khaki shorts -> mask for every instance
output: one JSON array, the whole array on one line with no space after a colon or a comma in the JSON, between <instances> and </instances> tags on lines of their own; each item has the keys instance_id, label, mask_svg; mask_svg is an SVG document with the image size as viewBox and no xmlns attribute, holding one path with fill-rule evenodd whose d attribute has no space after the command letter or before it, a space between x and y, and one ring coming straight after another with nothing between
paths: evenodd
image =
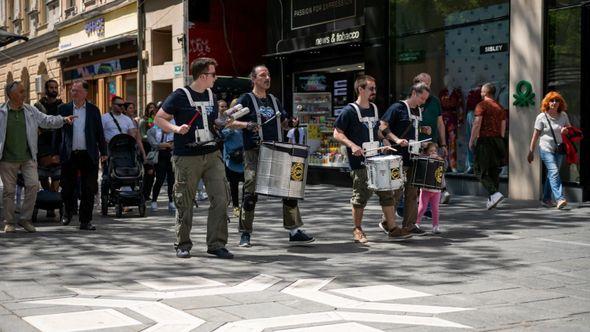
<instances>
[{"instance_id":1,"label":"khaki shorts","mask_svg":"<svg viewBox=\"0 0 590 332\"><path fill-rule=\"evenodd\" d=\"M384 191L374 191L368 188L367 179L368 181L366 168L359 169L353 170L350 172L353 182L353 192L351 200L351 204L356 208L364 208L374 192L376 194L379 196L379 204L382 206L394 206L394 194L392 190Z\"/></svg>"}]
</instances>

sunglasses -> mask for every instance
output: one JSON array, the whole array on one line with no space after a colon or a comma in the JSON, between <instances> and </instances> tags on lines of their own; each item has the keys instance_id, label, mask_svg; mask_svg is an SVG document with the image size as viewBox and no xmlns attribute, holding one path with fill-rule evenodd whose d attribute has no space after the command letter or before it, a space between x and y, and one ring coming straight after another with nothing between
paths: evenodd
<instances>
[{"instance_id":1,"label":"sunglasses","mask_svg":"<svg viewBox=\"0 0 590 332\"><path fill-rule=\"evenodd\" d=\"M552 99L550 99L550 102L559 103L560 103L560 100L556 98Z\"/></svg>"},{"instance_id":2,"label":"sunglasses","mask_svg":"<svg viewBox=\"0 0 590 332\"><path fill-rule=\"evenodd\" d=\"M376 91L376 87L366 87L366 89L372 91Z\"/></svg>"},{"instance_id":3,"label":"sunglasses","mask_svg":"<svg viewBox=\"0 0 590 332\"><path fill-rule=\"evenodd\" d=\"M122 103L114 103L113 105L117 106L122 107L126 104Z\"/></svg>"},{"instance_id":4,"label":"sunglasses","mask_svg":"<svg viewBox=\"0 0 590 332\"><path fill-rule=\"evenodd\" d=\"M214 79L216 77L216 73L214 72L210 73L203 73L203 75L211 75Z\"/></svg>"}]
</instances>

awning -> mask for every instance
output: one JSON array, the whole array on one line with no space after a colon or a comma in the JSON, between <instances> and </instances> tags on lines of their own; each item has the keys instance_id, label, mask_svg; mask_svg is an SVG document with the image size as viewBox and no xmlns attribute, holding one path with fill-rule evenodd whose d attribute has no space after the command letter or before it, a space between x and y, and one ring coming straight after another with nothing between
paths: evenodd
<instances>
[{"instance_id":1,"label":"awning","mask_svg":"<svg viewBox=\"0 0 590 332\"><path fill-rule=\"evenodd\" d=\"M27 37L12 33L7 31L3 29L0 29L0 47L6 46L7 45L13 42L20 40L28 41Z\"/></svg>"},{"instance_id":2,"label":"awning","mask_svg":"<svg viewBox=\"0 0 590 332\"><path fill-rule=\"evenodd\" d=\"M138 35L137 31L115 36L97 41L61 51L50 57L50 59L59 59L67 57L73 55L78 54L92 50L114 45L128 41L137 40Z\"/></svg>"}]
</instances>

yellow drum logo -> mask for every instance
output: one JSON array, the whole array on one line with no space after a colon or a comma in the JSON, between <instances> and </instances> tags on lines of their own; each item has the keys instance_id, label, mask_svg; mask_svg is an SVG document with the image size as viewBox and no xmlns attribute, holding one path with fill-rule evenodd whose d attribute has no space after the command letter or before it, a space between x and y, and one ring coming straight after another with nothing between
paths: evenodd
<instances>
[{"instance_id":1,"label":"yellow drum logo","mask_svg":"<svg viewBox=\"0 0 590 332\"><path fill-rule=\"evenodd\" d=\"M440 185L442 184L442 180L444 172L444 168L443 166L439 166L435 171L435 180L438 185Z\"/></svg>"},{"instance_id":2,"label":"yellow drum logo","mask_svg":"<svg viewBox=\"0 0 590 332\"><path fill-rule=\"evenodd\" d=\"M401 178L401 174L400 173L399 168L395 168L391 169L391 180L397 180Z\"/></svg>"},{"instance_id":3,"label":"yellow drum logo","mask_svg":"<svg viewBox=\"0 0 590 332\"><path fill-rule=\"evenodd\" d=\"M301 162L292 162L291 171L291 181L296 181L301 182L303 181L304 171L304 164Z\"/></svg>"}]
</instances>

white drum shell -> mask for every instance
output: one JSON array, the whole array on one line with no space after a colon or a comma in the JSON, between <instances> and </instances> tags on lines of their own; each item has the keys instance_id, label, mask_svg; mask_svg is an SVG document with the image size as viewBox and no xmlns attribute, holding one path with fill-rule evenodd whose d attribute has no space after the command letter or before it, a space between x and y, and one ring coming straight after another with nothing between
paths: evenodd
<instances>
[{"instance_id":1,"label":"white drum shell","mask_svg":"<svg viewBox=\"0 0 590 332\"><path fill-rule=\"evenodd\" d=\"M299 199L304 199L304 194L307 175L307 169L308 163L307 156L309 147L307 146L274 142L274 146L290 149L294 148L305 152L305 158L299 156L295 156L283 151L270 147L264 143L260 146L256 177L256 188L255 192L258 194L288 198Z\"/></svg>"},{"instance_id":2,"label":"white drum shell","mask_svg":"<svg viewBox=\"0 0 590 332\"><path fill-rule=\"evenodd\" d=\"M385 156L380 156L368 158L366 159L365 164L367 171L368 183L368 188L377 191L382 191L395 190L403 187L405 180L405 175L403 171L403 164L402 157L397 155L389 155Z\"/></svg>"}]
</instances>

